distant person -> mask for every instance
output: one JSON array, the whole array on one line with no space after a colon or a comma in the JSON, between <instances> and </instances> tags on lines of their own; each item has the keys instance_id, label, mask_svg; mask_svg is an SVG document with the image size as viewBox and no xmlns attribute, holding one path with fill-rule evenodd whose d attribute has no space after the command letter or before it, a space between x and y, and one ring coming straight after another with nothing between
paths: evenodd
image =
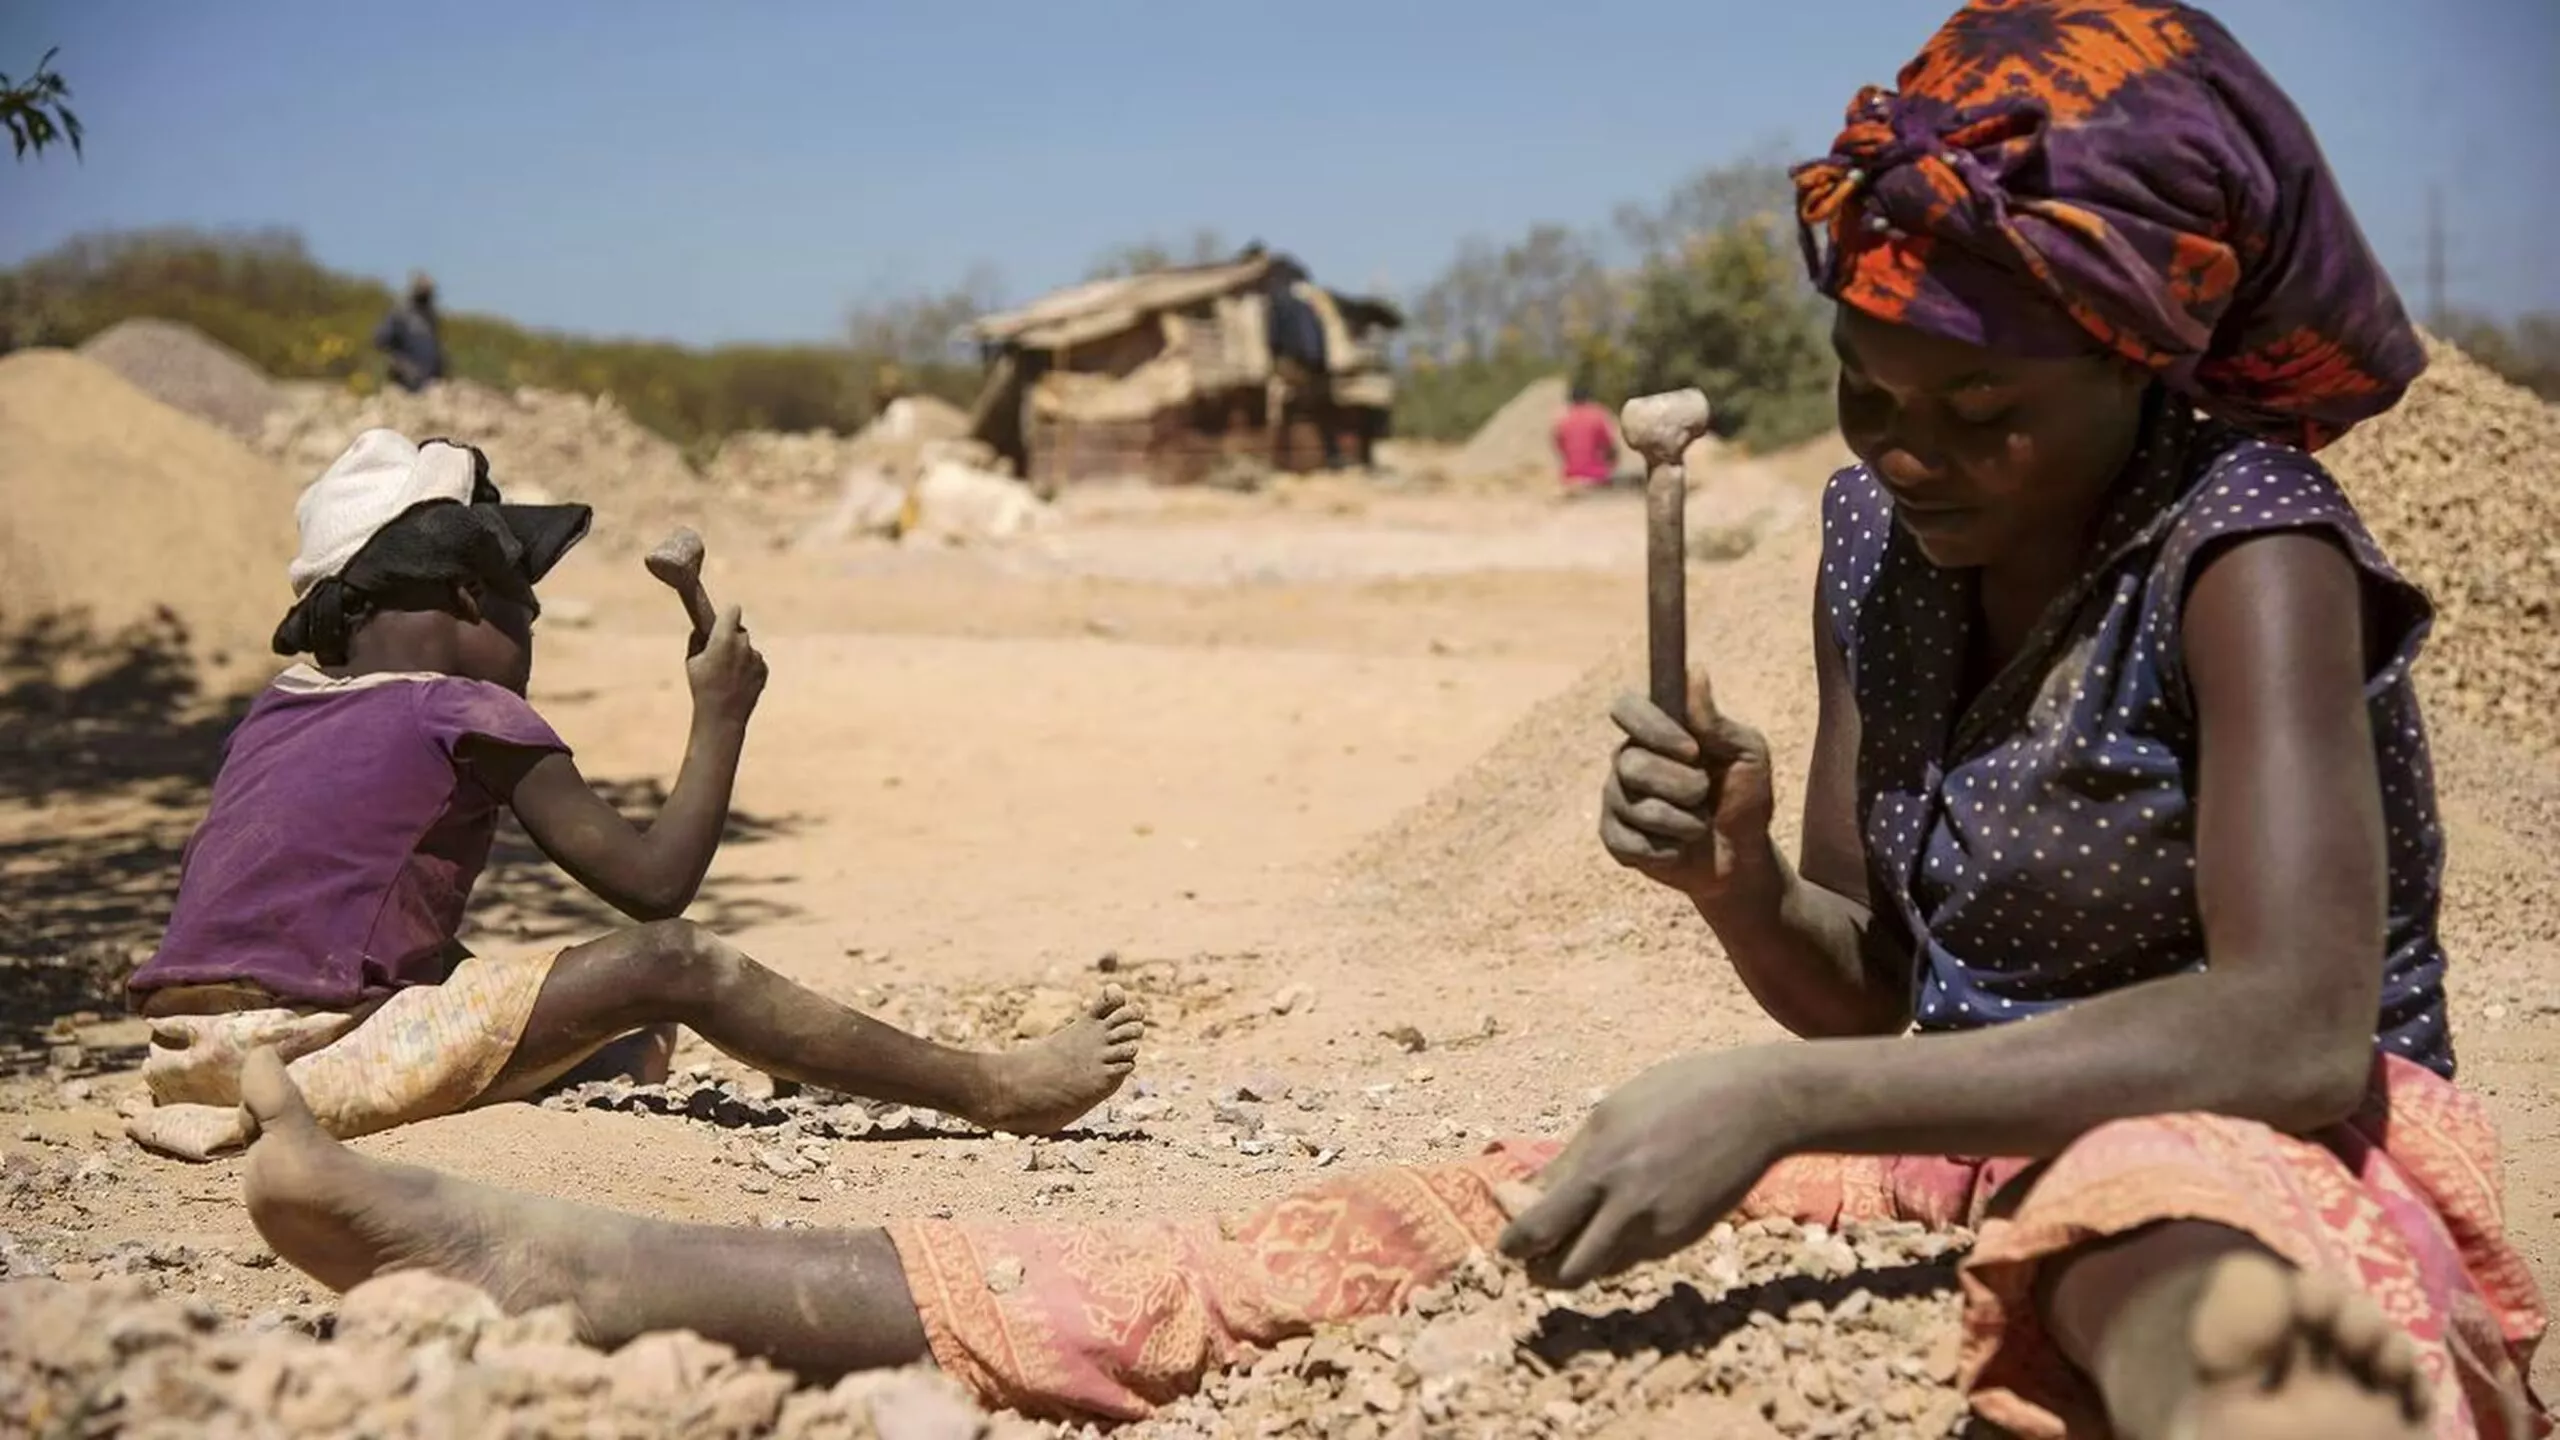
<instances>
[{"instance_id":1,"label":"distant person","mask_svg":"<svg viewBox=\"0 0 2560 1440\"><path fill-rule=\"evenodd\" d=\"M1593 399L1587 385L1576 383L1570 391L1568 407L1555 423L1553 439L1563 466L1563 484L1567 494L1580 494L1607 488L1614 473L1617 456L1616 434L1607 411Z\"/></svg>"},{"instance_id":2,"label":"distant person","mask_svg":"<svg viewBox=\"0 0 2560 1440\"><path fill-rule=\"evenodd\" d=\"M588 784L554 729L527 702L539 581L589 527L588 506L504 504L476 448L368 429L303 495L296 509L302 545L288 570L297 600L274 636L278 654L307 655L260 694L230 737L206 817L185 849L173 912L157 953L129 982L152 1037L142 1070L150 1104L129 1118L134 1139L161 1152L199 1160L246 1142L238 1074L252 1049L276 1045L329 1133L348 1137L533 1093L612 1046L605 1065L661 1079L677 1023L773 1077L930 1108L1018 1134L1058 1131L1111 1094L1131 1068L1143 1024L1116 988L1104 988L1081 1016L1042 1041L996 1053L959 1051L895 1029L794 984L682 916L715 856L765 667L733 607L692 644L690 738L675 786L653 822L634 826ZM457 935L503 809L580 885L638 923L581 944L468 955Z\"/></svg>"},{"instance_id":3,"label":"distant person","mask_svg":"<svg viewBox=\"0 0 2560 1440\"><path fill-rule=\"evenodd\" d=\"M424 272L413 276L405 299L394 307L379 324L373 336L374 347L386 354L390 379L404 389L415 393L444 378L445 369L434 283Z\"/></svg>"}]
</instances>

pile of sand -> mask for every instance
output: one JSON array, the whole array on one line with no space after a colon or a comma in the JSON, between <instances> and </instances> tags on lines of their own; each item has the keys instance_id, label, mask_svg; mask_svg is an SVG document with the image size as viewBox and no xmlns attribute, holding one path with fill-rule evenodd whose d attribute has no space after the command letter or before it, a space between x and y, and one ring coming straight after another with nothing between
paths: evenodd
<instances>
[{"instance_id":1,"label":"pile of sand","mask_svg":"<svg viewBox=\"0 0 2560 1440\"><path fill-rule=\"evenodd\" d=\"M1620 735L1608 718L1617 697L1645 686L1641 635L1633 634L1564 690L1535 706L1483 757L1355 850L1344 867L1345 896L1356 914L1383 922L1358 942L1388 949L1420 941L1555 956L1606 948L1614 952L1699 954L1707 933L1685 901L1609 861L1597 838L1600 791ZM1814 703L1810 640L1810 582L1819 541L1812 526L1773 532L1742 560L1693 568L1690 579L1692 656L1709 667L1725 710L1779 738L1781 842L1790 847L1806 758L1791 737L1811 738Z\"/></svg>"},{"instance_id":2,"label":"pile of sand","mask_svg":"<svg viewBox=\"0 0 2560 1440\"><path fill-rule=\"evenodd\" d=\"M82 354L124 377L142 391L178 409L208 421L242 439L253 439L283 397L268 376L248 359L186 324L149 318L122 321L95 336L80 348Z\"/></svg>"},{"instance_id":3,"label":"pile of sand","mask_svg":"<svg viewBox=\"0 0 2560 1440\"><path fill-rule=\"evenodd\" d=\"M448 381L416 394L394 389L363 397L324 387L300 388L267 420L258 445L306 482L326 468L361 430L382 425L417 440L439 436L476 445L488 454L495 481L510 499L571 499L596 507L595 542L616 550L652 545L674 524L701 524L714 496L674 444L633 420L610 396L598 398L526 388L507 393L470 381Z\"/></svg>"},{"instance_id":4,"label":"pile of sand","mask_svg":"<svg viewBox=\"0 0 2560 1440\"><path fill-rule=\"evenodd\" d=\"M2448 343L2430 341L2430 368L2396 410L2354 431L2323 454L2394 561L2436 599L2440 617L2420 669L2422 696L2432 717L2468 717L2538 750L2560 750L2560 409L2495 375Z\"/></svg>"},{"instance_id":5,"label":"pile of sand","mask_svg":"<svg viewBox=\"0 0 2560 1440\"><path fill-rule=\"evenodd\" d=\"M116 662L115 653L78 654L89 645L166 628L165 612L183 627L186 648L216 673L256 667L268 661L268 639L291 599L283 571L295 545L290 480L231 436L146 395L104 366L63 350L26 350L0 358L0 602L0 635L35 669L70 667L55 679L70 680L83 665Z\"/></svg>"},{"instance_id":6,"label":"pile of sand","mask_svg":"<svg viewBox=\"0 0 2560 1440\"><path fill-rule=\"evenodd\" d=\"M1557 466L1552 430L1570 402L1568 384L1562 377L1546 377L1531 383L1487 419L1446 463L1446 474L1457 482L1471 484L1553 476Z\"/></svg>"},{"instance_id":7,"label":"pile of sand","mask_svg":"<svg viewBox=\"0 0 2560 1440\"><path fill-rule=\"evenodd\" d=\"M765 496L807 505L835 498L856 466L870 467L896 485L912 484L936 458L964 459L979 465L992 464L993 454L965 445L967 415L948 403L927 395L896 399L857 435L845 436L823 431L794 433L746 431L727 436L705 471L706 480L721 494Z\"/></svg>"},{"instance_id":8,"label":"pile of sand","mask_svg":"<svg viewBox=\"0 0 2560 1440\"><path fill-rule=\"evenodd\" d=\"M679 1435L714 1440L767 1436L798 1440L1025 1440L1042 1432L1025 1422L987 1422L949 1379L925 1370L856 1374L829 1388L802 1388L794 1377L686 1331L652 1333L607 1354L581 1345L565 1307L505 1318L485 1295L455 1282L404 1272L366 1283L345 1297L327 1344L298 1329L228 1329L202 1300L154 1296L146 1282L74 1285L41 1278L0 1283L0 1414L29 1418L41 1434L228 1437L523 1435Z\"/></svg>"}]
</instances>

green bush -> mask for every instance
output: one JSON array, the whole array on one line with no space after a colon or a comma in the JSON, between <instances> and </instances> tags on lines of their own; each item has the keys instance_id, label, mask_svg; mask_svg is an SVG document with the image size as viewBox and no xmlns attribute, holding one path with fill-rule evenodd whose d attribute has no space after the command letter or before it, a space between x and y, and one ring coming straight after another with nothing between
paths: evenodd
<instances>
[{"instance_id":1,"label":"green bush","mask_svg":"<svg viewBox=\"0 0 2560 1440\"><path fill-rule=\"evenodd\" d=\"M1408 362L1398 379L1398 391L1393 417L1393 433L1407 438L1460 442L1474 433L1491 415L1533 381L1557 374L1561 367L1554 361L1522 353L1442 364L1419 358Z\"/></svg>"},{"instance_id":2,"label":"green bush","mask_svg":"<svg viewBox=\"0 0 2560 1440\"><path fill-rule=\"evenodd\" d=\"M362 387L381 372L370 335L395 298L380 282L331 271L312 258L298 235L285 231L218 234L187 230L158 230L83 237L0 275L0 351L34 345L74 346L124 319L147 316L189 323L279 378L338 380ZM940 359L865 354L851 347L743 345L699 349L666 343L594 340L522 327L484 314L447 313L442 322L449 374L504 388L528 386L594 395L610 393L635 419L700 455L740 429L853 431L877 414L893 374L904 392L933 394L966 406L978 388L977 368Z\"/></svg>"}]
</instances>

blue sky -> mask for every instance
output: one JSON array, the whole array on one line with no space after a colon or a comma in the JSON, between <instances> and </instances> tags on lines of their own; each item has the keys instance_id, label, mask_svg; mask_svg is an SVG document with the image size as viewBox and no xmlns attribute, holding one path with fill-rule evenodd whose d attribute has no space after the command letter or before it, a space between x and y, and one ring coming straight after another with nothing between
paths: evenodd
<instances>
[{"instance_id":1,"label":"blue sky","mask_svg":"<svg viewBox=\"0 0 2560 1440\"><path fill-rule=\"evenodd\" d=\"M1333 284L1405 291L1427 280L1468 234L1505 238L1542 219L1596 225L1620 200L1651 199L1696 167L1774 142L1807 154L1824 147L1857 84L1885 80L1952 7L1950 0L1606 0L1256 5L1090 0L1083 4L617 0L324 4L309 0L0 0L0 70L17 75L54 44L88 133L87 161L0 162L0 264L90 229L164 223L293 226L328 263L393 279L419 265L437 274L450 306L571 330L704 341L830 337L849 303L995 265L1015 299L1069 280L1113 243L1214 229L1292 249ZM2454 302L2503 314L2560 307L2560 163L2560 5L2551 0L2225 0L2213 8L2290 90L2324 140L2372 241L2419 305L2427 187L2445 190Z\"/></svg>"}]
</instances>

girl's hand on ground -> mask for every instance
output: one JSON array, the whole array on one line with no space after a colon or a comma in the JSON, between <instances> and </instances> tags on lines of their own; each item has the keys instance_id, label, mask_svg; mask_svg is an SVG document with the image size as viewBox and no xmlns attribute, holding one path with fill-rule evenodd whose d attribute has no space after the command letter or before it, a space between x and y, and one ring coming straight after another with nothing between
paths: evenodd
<instances>
[{"instance_id":1,"label":"girl's hand on ground","mask_svg":"<svg viewBox=\"0 0 2560 1440\"><path fill-rule=\"evenodd\" d=\"M1612 858L1698 900L1713 899L1730 887L1740 869L1768 854L1774 795L1767 741L1756 731L1717 712L1706 670L1694 666L1688 675L1688 724L1675 720L1643 695L1625 695L1614 705L1611 718L1627 738L1617 749L1604 790L1600 837Z\"/></svg>"},{"instance_id":2,"label":"girl's hand on ground","mask_svg":"<svg viewBox=\"0 0 2560 1440\"><path fill-rule=\"evenodd\" d=\"M768 677L767 663L748 638L739 606L724 607L700 650L687 660L687 675L698 715L744 726L755 708Z\"/></svg>"},{"instance_id":3,"label":"girl's hand on ground","mask_svg":"<svg viewBox=\"0 0 2560 1440\"><path fill-rule=\"evenodd\" d=\"M1498 1246L1542 1285L1571 1289L1683 1249L1728 1215L1769 1168L1792 1148L1777 1121L1779 1080L1765 1048L1690 1055L1659 1064L1610 1094L1592 1112L1563 1153L1535 1181L1543 1194L1513 1218Z\"/></svg>"}]
</instances>

